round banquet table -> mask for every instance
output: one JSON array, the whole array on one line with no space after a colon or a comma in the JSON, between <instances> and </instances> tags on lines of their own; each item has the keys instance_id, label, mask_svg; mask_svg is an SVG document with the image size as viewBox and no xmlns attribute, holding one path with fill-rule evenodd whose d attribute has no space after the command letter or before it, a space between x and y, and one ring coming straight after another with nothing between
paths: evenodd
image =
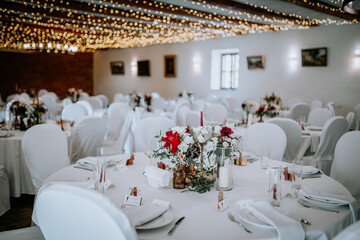
<instances>
[{"instance_id":1,"label":"round banquet table","mask_svg":"<svg viewBox=\"0 0 360 240\"><path fill-rule=\"evenodd\" d=\"M129 194L132 187L137 187L144 203L151 202L154 198L170 202L170 211L174 218L170 224L158 228L146 230L137 230L139 239L277 239L277 233L249 226L254 234L248 234L236 223L229 221L227 214L230 208L221 212L217 209L218 193L215 189L203 194L172 189L171 186L159 189L151 187L143 173L145 167L151 165L151 160L143 153L135 153L135 160L133 165L120 169L113 167L107 169L107 176L113 184L103 193L120 207L122 206L125 196ZM330 239L349 224L350 212L349 208L341 208L338 213L330 211L303 207L292 196L288 195L281 200L280 207L288 210L310 221L312 225L302 225L306 234L306 239ZM232 190L224 193L224 198L229 200L232 207L239 200L253 199L255 201L267 201L268 191L268 177L265 170L260 168L260 161L256 161L245 166L234 166L233 170L234 178L234 186ZM86 181L94 176L94 172L69 166L51 175L45 182L63 182ZM339 194L350 195L349 191L342 185L329 177L322 174L321 178L315 178L303 179L302 186L310 186L315 189ZM172 227L176 220L185 215L185 218L170 238L167 234ZM291 182L283 182L282 195L291 189ZM277 161L271 161L270 166L278 166L284 163ZM129 155L121 155L121 160L126 160Z\"/></svg>"}]
</instances>

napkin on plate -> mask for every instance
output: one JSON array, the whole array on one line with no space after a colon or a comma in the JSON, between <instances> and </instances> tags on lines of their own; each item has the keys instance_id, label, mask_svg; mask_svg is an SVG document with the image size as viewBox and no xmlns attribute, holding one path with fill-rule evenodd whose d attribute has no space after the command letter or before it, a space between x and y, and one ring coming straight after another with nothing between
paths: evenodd
<instances>
[{"instance_id":1,"label":"napkin on plate","mask_svg":"<svg viewBox=\"0 0 360 240\"><path fill-rule=\"evenodd\" d=\"M95 167L97 163L97 157L87 157L85 158L79 159L76 164L80 165L83 167L91 169L94 169L94 165ZM121 159L120 160L120 155L114 155L110 156L102 157L107 159L108 165L113 165L119 163L120 163Z\"/></svg>"},{"instance_id":2,"label":"napkin on plate","mask_svg":"<svg viewBox=\"0 0 360 240\"><path fill-rule=\"evenodd\" d=\"M300 222L298 222L282 214L276 210L267 202L261 201L253 203L255 202L247 201L244 205L243 201L239 201L238 204L240 207L244 207L248 209L252 214L262 221L272 226L274 226L277 232L280 239L284 239L301 240L305 239L305 233Z\"/></svg>"},{"instance_id":3,"label":"napkin on plate","mask_svg":"<svg viewBox=\"0 0 360 240\"><path fill-rule=\"evenodd\" d=\"M127 214L128 217L131 223L134 227L142 225L158 217L168 210L170 206L162 205L156 205L152 203L147 203L142 206L131 209Z\"/></svg>"},{"instance_id":4,"label":"napkin on plate","mask_svg":"<svg viewBox=\"0 0 360 240\"><path fill-rule=\"evenodd\" d=\"M302 200L306 201L307 204L312 205L316 204L316 206L319 206L326 209L327 208L333 208L337 206L343 206L347 205L349 206L352 217L351 216L350 223L351 223L355 222L357 218L357 209L356 200L354 197L350 196L343 195L326 192L321 192L317 190L307 187L305 187L299 191L299 196Z\"/></svg>"},{"instance_id":5,"label":"napkin on plate","mask_svg":"<svg viewBox=\"0 0 360 240\"><path fill-rule=\"evenodd\" d=\"M323 174L322 171L312 166L303 166L302 177L303 178L309 178L316 177Z\"/></svg>"},{"instance_id":6,"label":"napkin on plate","mask_svg":"<svg viewBox=\"0 0 360 240\"><path fill-rule=\"evenodd\" d=\"M144 171L144 175L147 176L148 181L150 186L157 188L160 188L168 186L171 178L172 178L172 173L168 171L152 166L147 166Z\"/></svg>"}]
</instances>

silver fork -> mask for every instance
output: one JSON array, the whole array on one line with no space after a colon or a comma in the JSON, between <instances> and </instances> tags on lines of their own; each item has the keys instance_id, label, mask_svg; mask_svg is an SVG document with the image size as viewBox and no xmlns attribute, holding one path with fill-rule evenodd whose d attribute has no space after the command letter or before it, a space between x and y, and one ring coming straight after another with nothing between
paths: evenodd
<instances>
[{"instance_id":1,"label":"silver fork","mask_svg":"<svg viewBox=\"0 0 360 240\"><path fill-rule=\"evenodd\" d=\"M244 226L241 222L236 220L233 215L229 212L228 213L228 218L232 221L237 223L248 233L252 234L252 232Z\"/></svg>"}]
</instances>

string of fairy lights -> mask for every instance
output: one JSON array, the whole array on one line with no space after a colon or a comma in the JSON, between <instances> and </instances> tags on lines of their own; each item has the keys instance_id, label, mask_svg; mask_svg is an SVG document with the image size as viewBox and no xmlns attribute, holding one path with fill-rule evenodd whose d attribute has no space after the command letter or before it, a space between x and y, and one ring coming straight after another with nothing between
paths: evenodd
<instances>
[{"instance_id":1,"label":"string of fairy lights","mask_svg":"<svg viewBox=\"0 0 360 240\"><path fill-rule=\"evenodd\" d=\"M156 44L167 44L197 40L202 40L257 32L278 31L293 29L304 29L321 24L347 24L358 21L342 21L331 19L311 19L293 14L286 14L269 9L265 6L258 6L251 3L246 4L251 7L250 11L235 10L218 5L209 0L178 0L171 4L161 1L139 0L79 0L75 1L63 0L2 0L0 4L0 49L27 51L38 51L59 53L92 52L99 49L124 48L146 46ZM184 7L181 2L190 2L195 8ZM323 7L328 11L343 11L337 8ZM253 14L259 9L269 14ZM338 0L330 0L336 4Z\"/></svg>"}]
</instances>

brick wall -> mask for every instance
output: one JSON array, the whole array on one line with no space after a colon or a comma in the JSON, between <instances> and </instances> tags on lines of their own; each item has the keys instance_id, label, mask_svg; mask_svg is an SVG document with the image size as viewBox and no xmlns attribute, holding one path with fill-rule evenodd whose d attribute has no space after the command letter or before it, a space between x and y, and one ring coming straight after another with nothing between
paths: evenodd
<instances>
[{"instance_id":1,"label":"brick wall","mask_svg":"<svg viewBox=\"0 0 360 240\"><path fill-rule=\"evenodd\" d=\"M7 96L15 92L16 86L17 85L19 89L29 89L34 88L36 92L40 89L43 88L56 93L61 98L66 97L66 92L68 88L74 87L79 89L80 88L91 95L93 94L93 54L89 53L83 54L76 54L72 55L68 54L36 53L24 53L0 52L0 92L3 100L5 101Z\"/></svg>"}]
</instances>

